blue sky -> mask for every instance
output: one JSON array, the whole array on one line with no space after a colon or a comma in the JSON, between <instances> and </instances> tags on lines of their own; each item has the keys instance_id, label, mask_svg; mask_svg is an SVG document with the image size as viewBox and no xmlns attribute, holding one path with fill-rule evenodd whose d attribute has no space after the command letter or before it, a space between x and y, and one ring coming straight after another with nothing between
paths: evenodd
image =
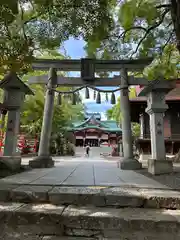
<instances>
[{"instance_id":1,"label":"blue sky","mask_svg":"<svg viewBox=\"0 0 180 240\"><path fill-rule=\"evenodd\" d=\"M66 52L66 54L70 56L71 58L75 59L79 59L83 57L85 57L85 52L83 48L85 44L86 43L82 40L76 40L72 38L69 39L69 40L65 42L63 47L61 48L63 52L63 48L65 48Z\"/></svg>"},{"instance_id":2,"label":"blue sky","mask_svg":"<svg viewBox=\"0 0 180 240\"><path fill-rule=\"evenodd\" d=\"M86 43L82 40L76 40L72 38L69 39L69 40L65 42L63 46L61 47L60 51L71 57L73 59L79 59L85 57L86 54L83 48L85 44ZM90 91L90 99L84 99L84 91L82 91L81 94L84 102L87 108L87 111L92 112L100 112L103 120L104 118L105 120L106 116L105 114L108 109L112 108L112 106L111 104L106 102L105 99L105 94L102 94L101 100L102 98L102 103L100 104L96 104L94 99L93 101L93 91ZM109 87L105 87L104 89L110 90L115 88ZM117 98L119 94L117 91L116 95L116 99ZM109 94L109 98L110 100L110 95L112 94Z\"/></svg>"}]
</instances>

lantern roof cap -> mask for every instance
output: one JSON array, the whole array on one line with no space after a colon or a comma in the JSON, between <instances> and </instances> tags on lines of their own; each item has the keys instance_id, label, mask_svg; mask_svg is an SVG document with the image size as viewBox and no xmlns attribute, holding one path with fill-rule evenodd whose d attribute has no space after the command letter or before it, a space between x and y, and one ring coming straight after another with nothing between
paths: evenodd
<instances>
[{"instance_id":1,"label":"lantern roof cap","mask_svg":"<svg viewBox=\"0 0 180 240\"><path fill-rule=\"evenodd\" d=\"M24 83L17 75L17 74L13 72L9 72L9 73L5 75L4 79L1 81L0 82L0 88L2 89L9 90L14 89L20 92L23 92L28 95L34 95L33 91L29 88L29 86Z\"/></svg>"}]
</instances>

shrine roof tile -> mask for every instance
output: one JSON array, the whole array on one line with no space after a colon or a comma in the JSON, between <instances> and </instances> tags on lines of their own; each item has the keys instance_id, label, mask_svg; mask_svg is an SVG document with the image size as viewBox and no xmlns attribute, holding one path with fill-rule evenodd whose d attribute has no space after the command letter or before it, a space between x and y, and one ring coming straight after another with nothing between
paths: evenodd
<instances>
[{"instance_id":1,"label":"shrine roof tile","mask_svg":"<svg viewBox=\"0 0 180 240\"><path fill-rule=\"evenodd\" d=\"M117 122L113 120L103 120L105 121L100 121L106 124L109 128L118 128Z\"/></svg>"},{"instance_id":2,"label":"shrine roof tile","mask_svg":"<svg viewBox=\"0 0 180 240\"><path fill-rule=\"evenodd\" d=\"M81 127L77 128L72 128L68 130L79 131L81 131L89 129L93 129L100 130L106 132L122 132L122 129L120 128L103 128L93 125L85 127L83 127L79 128Z\"/></svg>"},{"instance_id":3,"label":"shrine roof tile","mask_svg":"<svg viewBox=\"0 0 180 240\"><path fill-rule=\"evenodd\" d=\"M85 121L80 123L81 122L77 122L73 123L73 126L67 130L80 131L82 131L88 129L95 129L104 131L113 132L122 132L122 129L118 127L116 121L110 120L104 120L102 121L96 120L96 123L98 123L98 125L88 122L90 121L88 120Z\"/></svg>"},{"instance_id":4,"label":"shrine roof tile","mask_svg":"<svg viewBox=\"0 0 180 240\"><path fill-rule=\"evenodd\" d=\"M176 88L175 88L169 92L166 96L166 101L180 101L180 80L179 78L176 82ZM140 92L142 91L143 87L139 86L138 87L137 85L136 90L137 97L133 98L130 99L130 102L146 102L146 100L147 98L143 96L139 96Z\"/></svg>"}]
</instances>

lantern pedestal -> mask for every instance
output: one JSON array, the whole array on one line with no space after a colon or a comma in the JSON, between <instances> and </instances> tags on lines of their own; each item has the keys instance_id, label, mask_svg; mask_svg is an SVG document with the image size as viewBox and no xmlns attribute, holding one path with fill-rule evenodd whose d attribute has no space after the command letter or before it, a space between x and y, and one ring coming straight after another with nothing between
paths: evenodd
<instances>
[{"instance_id":1,"label":"lantern pedestal","mask_svg":"<svg viewBox=\"0 0 180 240\"><path fill-rule=\"evenodd\" d=\"M5 177L13 173L18 172L19 172L19 171L21 167L21 156L1 156L0 159L0 177Z\"/></svg>"},{"instance_id":2,"label":"lantern pedestal","mask_svg":"<svg viewBox=\"0 0 180 240\"><path fill-rule=\"evenodd\" d=\"M122 162L121 160L120 162L120 166L122 170L137 170L142 168L142 163L141 163L137 160L133 158L129 159L131 158L123 158Z\"/></svg>"}]
</instances>

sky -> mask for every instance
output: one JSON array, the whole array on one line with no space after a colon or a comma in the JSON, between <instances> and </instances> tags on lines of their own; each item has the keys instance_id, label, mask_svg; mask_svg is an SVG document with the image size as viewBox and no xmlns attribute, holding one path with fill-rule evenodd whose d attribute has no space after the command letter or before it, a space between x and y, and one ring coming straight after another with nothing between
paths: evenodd
<instances>
[{"instance_id":1,"label":"sky","mask_svg":"<svg viewBox=\"0 0 180 240\"><path fill-rule=\"evenodd\" d=\"M106 111L111 108L112 108L113 105L112 105L108 102L105 101L105 94L101 94L101 99L102 103L100 104L96 104L95 100L93 100L93 92L94 91L90 90L90 99L85 99L84 96L85 96L84 91L81 91L82 100L86 106L88 112L97 112L101 113L101 120L106 119ZM85 44L86 43L82 40L76 40L72 38L69 39L69 40L64 43L64 44L60 49L61 52L71 57L71 59L78 59L82 58L86 56L86 54L83 48ZM116 89L112 87L105 87L102 89L111 90ZM116 100L119 95L119 92L116 92ZM110 99L111 95L112 94L108 94L108 98Z\"/></svg>"}]
</instances>

